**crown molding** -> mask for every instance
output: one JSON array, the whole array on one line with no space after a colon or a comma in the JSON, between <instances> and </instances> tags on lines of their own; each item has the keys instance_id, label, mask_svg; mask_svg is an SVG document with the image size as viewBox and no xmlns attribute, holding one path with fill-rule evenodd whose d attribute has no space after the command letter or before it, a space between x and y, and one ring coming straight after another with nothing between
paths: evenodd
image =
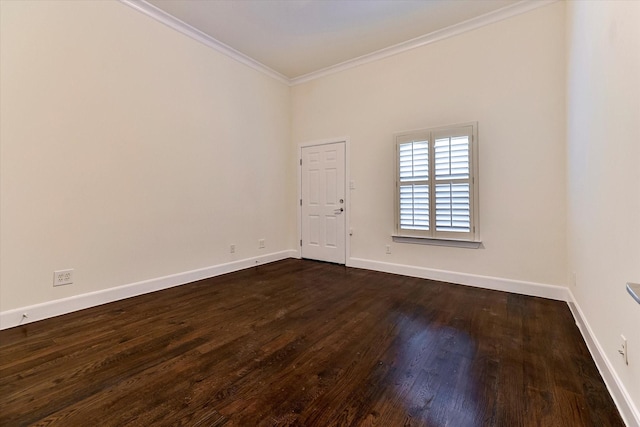
<instances>
[{"instance_id":1,"label":"crown molding","mask_svg":"<svg viewBox=\"0 0 640 427\"><path fill-rule=\"evenodd\" d=\"M365 64L383 59L410 50L448 38L500 21L504 20L559 1L560 0L523 0L519 2L468 20L389 47L310 73L290 79L290 85L294 86Z\"/></svg>"},{"instance_id":2,"label":"crown molding","mask_svg":"<svg viewBox=\"0 0 640 427\"><path fill-rule=\"evenodd\" d=\"M233 59L283 83L292 86L304 83L362 65L392 56L451 37L543 7L561 0L525 0L468 20L392 46L297 77L289 78L252 58L223 43L156 7L144 0L118 0L122 3L156 20Z\"/></svg>"},{"instance_id":3,"label":"crown molding","mask_svg":"<svg viewBox=\"0 0 640 427\"><path fill-rule=\"evenodd\" d=\"M291 83L289 78L246 55L221 42L151 4L144 0L118 0L122 3L189 37L247 66L265 74L285 84L290 85Z\"/></svg>"}]
</instances>

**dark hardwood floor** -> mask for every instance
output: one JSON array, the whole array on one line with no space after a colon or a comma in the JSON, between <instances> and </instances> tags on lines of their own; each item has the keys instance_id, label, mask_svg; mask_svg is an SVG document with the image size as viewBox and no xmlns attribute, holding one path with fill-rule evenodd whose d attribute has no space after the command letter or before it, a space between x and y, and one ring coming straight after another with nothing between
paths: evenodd
<instances>
[{"instance_id":1,"label":"dark hardwood floor","mask_svg":"<svg viewBox=\"0 0 640 427\"><path fill-rule=\"evenodd\" d=\"M485 426L624 426L565 303L308 261L290 259L38 322L0 332L0 425L111 426Z\"/></svg>"}]
</instances>

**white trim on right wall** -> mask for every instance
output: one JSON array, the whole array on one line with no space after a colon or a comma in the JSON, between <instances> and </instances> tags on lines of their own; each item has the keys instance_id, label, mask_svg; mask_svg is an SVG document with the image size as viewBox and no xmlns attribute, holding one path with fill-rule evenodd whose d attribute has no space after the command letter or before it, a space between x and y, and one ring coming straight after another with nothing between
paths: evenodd
<instances>
[{"instance_id":1,"label":"white trim on right wall","mask_svg":"<svg viewBox=\"0 0 640 427\"><path fill-rule=\"evenodd\" d=\"M602 348L571 291L567 287L487 276L427 268L401 264L396 264L357 258L347 258L347 266L383 272L470 286L562 301L566 302L576 322L578 328L615 404L627 426L634 427L640 427L640 413Z\"/></svg>"},{"instance_id":2,"label":"white trim on right wall","mask_svg":"<svg viewBox=\"0 0 640 427\"><path fill-rule=\"evenodd\" d=\"M596 365L611 396L627 426L631 426L640 427L640 412L634 403L625 387L596 337L574 296L570 289L567 289L567 303L572 313L578 327L584 339L588 349Z\"/></svg>"}]
</instances>

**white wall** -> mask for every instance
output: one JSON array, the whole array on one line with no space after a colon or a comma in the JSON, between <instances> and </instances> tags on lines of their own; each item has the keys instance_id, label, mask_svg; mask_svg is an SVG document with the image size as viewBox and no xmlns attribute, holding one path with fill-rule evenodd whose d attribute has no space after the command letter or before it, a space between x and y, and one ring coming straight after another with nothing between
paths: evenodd
<instances>
[{"instance_id":1,"label":"white wall","mask_svg":"<svg viewBox=\"0 0 640 427\"><path fill-rule=\"evenodd\" d=\"M558 3L451 38L292 88L213 51L118 2L1 2L0 9L0 312L164 276L295 248L296 148L300 142L349 135L351 144L351 177L357 186L351 193L351 258L563 286L576 271L577 285L569 288L629 401L640 402L640 309L623 290L625 281L640 281L640 147L636 130L640 119L640 2L576 2ZM393 132L477 120L480 138L480 227L484 247L478 250L393 243ZM52 288L52 271L74 267L76 276L74 285ZM628 338L630 366L623 365L617 351L621 332ZM256 248L259 237L268 241L264 252ZM237 245L237 254L229 254L229 244ZM392 245L392 255L384 254L386 244Z\"/></svg>"},{"instance_id":2,"label":"white wall","mask_svg":"<svg viewBox=\"0 0 640 427\"><path fill-rule=\"evenodd\" d=\"M351 176L357 186L351 193L351 257L362 259L554 285L566 285L565 166L565 135L564 4L557 3L525 14L385 59L296 86L292 89L293 144L347 134L351 142ZM391 238L394 228L394 132L471 121L479 121L480 226L483 249L472 249L393 243ZM386 244L392 245L392 254L385 255Z\"/></svg>"},{"instance_id":3,"label":"white wall","mask_svg":"<svg viewBox=\"0 0 640 427\"><path fill-rule=\"evenodd\" d=\"M576 272L576 286L571 289L607 359L636 405L640 409L640 307L625 291L626 281L640 282L640 140L638 129L640 122L640 3L628 1L610 2L568 2L567 43L568 47L567 68L568 229L569 271ZM625 365L618 353L621 333L627 337L629 348L629 366Z\"/></svg>"},{"instance_id":4,"label":"white wall","mask_svg":"<svg viewBox=\"0 0 640 427\"><path fill-rule=\"evenodd\" d=\"M292 248L295 229L282 208L294 199L289 171L295 155L290 149L290 87L236 62L116 1L39 1L25 2L1 1L0 66L1 171L0 312L26 306ZM75 284L63 287L52 287L53 270L75 268ZM267 249L257 250L259 238L266 238ZM237 254L228 253L231 244L237 244Z\"/></svg>"}]
</instances>

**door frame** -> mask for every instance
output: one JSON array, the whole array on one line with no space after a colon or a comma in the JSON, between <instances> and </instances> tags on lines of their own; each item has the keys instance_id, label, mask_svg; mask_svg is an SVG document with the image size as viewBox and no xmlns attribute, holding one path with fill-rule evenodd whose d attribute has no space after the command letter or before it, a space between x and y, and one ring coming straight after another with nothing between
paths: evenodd
<instances>
[{"instance_id":1,"label":"door frame","mask_svg":"<svg viewBox=\"0 0 640 427\"><path fill-rule=\"evenodd\" d=\"M350 194L353 188L350 177L350 144L349 137L344 136L304 142L298 144L297 153L297 198L296 202L297 210L297 233L296 250L298 259L302 259L302 248L299 242L302 240L302 207L300 201L302 198L302 167L301 163L302 155L302 149L308 147L339 143L344 143L345 151L345 212L345 266L350 265L350 237L352 234L350 224L351 201Z\"/></svg>"}]
</instances>

